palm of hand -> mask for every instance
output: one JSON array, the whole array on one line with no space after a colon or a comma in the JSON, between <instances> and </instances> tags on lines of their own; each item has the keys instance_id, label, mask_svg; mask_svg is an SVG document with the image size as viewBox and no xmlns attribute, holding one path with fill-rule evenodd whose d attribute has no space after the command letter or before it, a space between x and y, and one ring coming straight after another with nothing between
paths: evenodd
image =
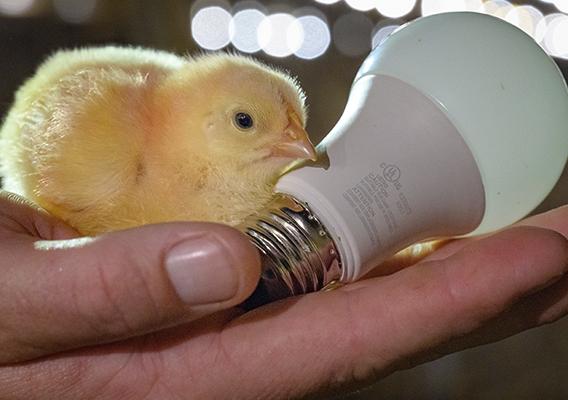
<instances>
[{"instance_id":1,"label":"palm of hand","mask_svg":"<svg viewBox=\"0 0 568 400\"><path fill-rule=\"evenodd\" d=\"M394 371L464 348L500 339L537 325L555 320L568 311L568 280L565 276L566 242L556 233L536 227L518 227L485 238L454 241L435 250L426 257L410 253L401 254L383 265L383 271L397 272L387 276L372 277L331 292L320 292L271 304L245 314L237 309L226 310L187 324L124 341L71 351L42 359L1 368L3 386L17 398L34 398L33 389L42 388L42 399L88 397L111 398L285 398L330 391L350 385L365 383ZM523 224L551 228L568 235L568 206L527 220ZM23 380L35 382L23 388L17 384Z\"/></svg>"}]
</instances>

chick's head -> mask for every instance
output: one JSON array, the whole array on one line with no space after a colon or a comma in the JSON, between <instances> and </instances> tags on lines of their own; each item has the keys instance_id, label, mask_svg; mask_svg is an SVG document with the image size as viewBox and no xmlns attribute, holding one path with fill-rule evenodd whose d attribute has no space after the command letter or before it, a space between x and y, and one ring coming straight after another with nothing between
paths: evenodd
<instances>
[{"instance_id":1,"label":"chick's head","mask_svg":"<svg viewBox=\"0 0 568 400\"><path fill-rule=\"evenodd\" d=\"M306 120L305 95L295 80L286 74L268 67L252 59L233 55L220 54L205 56L193 61L195 64L191 70L193 93L198 93L203 100L188 113L188 130L201 132L202 144L206 149L209 159L214 161L218 169L226 169L250 177L255 177L260 181L274 182L291 163L299 160L310 159L315 160L316 153L305 129Z\"/></svg>"}]
</instances>

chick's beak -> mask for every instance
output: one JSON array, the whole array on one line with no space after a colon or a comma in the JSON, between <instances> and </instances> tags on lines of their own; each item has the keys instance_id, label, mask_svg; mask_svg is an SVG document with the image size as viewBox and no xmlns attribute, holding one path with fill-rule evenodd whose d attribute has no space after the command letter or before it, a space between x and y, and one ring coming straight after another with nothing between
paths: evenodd
<instances>
[{"instance_id":1,"label":"chick's beak","mask_svg":"<svg viewBox=\"0 0 568 400\"><path fill-rule=\"evenodd\" d=\"M290 110L288 111L289 123L284 131L280 142L271 147L271 152L273 156L284 157L296 159L307 159L315 161L317 157L315 149L309 138L298 117L295 112Z\"/></svg>"}]
</instances>

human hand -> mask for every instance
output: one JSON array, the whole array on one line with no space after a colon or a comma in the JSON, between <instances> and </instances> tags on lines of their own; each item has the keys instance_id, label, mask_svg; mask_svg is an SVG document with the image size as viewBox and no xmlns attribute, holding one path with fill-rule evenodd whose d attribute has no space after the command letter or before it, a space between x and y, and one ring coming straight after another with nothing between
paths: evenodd
<instances>
[{"instance_id":1,"label":"human hand","mask_svg":"<svg viewBox=\"0 0 568 400\"><path fill-rule=\"evenodd\" d=\"M223 225L204 223L176 223L150 226L106 235L97 238L81 237L71 228L17 195L0 191L0 359L0 365L24 361L75 348L122 340L188 322L241 303L254 290L260 275L260 261L257 251L241 233ZM4 399L3 386L0 379L0 398Z\"/></svg>"},{"instance_id":2,"label":"human hand","mask_svg":"<svg viewBox=\"0 0 568 400\"><path fill-rule=\"evenodd\" d=\"M274 303L245 314L236 309L226 310L190 323L124 341L70 351L41 359L5 366L0 369L0 397L8 399L144 398L148 399L191 398L221 399L230 398L287 398L334 391L380 378L395 370L408 367L464 348L497 340L535 326L556 320L568 312L567 242L563 235L568 237L568 206L525 220L521 225L486 237L454 241L440 248L413 266L387 276L370 278L330 292L315 293ZM400 267L410 263L406 260L399 257Z\"/></svg>"}]
</instances>

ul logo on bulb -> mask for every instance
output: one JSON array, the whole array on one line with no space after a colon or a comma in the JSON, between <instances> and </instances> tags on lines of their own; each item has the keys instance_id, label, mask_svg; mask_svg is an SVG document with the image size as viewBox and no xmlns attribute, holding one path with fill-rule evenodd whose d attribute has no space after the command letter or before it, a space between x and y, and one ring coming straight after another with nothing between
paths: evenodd
<instances>
[{"instance_id":1,"label":"ul logo on bulb","mask_svg":"<svg viewBox=\"0 0 568 400\"><path fill-rule=\"evenodd\" d=\"M395 165L391 164L389 164L381 163L381 168L383 168L383 177L389 182L393 183L393 184L398 191L401 187L401 184L398 182L400 178L401 174L401 172L400 168Z\"/></svg>"}]
</instances>

